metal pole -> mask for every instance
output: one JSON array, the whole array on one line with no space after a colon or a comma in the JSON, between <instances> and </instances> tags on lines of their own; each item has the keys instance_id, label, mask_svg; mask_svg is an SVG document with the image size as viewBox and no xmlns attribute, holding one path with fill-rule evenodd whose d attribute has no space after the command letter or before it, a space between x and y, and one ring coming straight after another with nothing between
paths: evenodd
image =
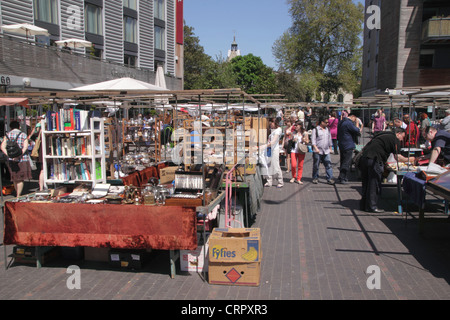
<instances>
[{"instance_id":1,"label":"metal pole","mask_svg":"<svg viewBox=\"0 0 450 320\"><path fill-rule=\"evenodd\" d=\"M200 127L200 138L201 154L201 158L202 164L201 162L202 178L202 187L203 189L202 206L205 206L205 175L204 164L203 143L203 125L201 119L202 114L201 101L201 95L199 95L199 107Z\"/></svg>"}]
</instances>

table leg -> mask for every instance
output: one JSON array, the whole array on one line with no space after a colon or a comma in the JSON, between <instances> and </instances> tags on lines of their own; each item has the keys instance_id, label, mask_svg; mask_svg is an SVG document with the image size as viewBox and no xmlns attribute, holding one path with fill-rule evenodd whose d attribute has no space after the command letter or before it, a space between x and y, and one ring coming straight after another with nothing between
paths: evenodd
<instances>
[{"instance_id":1,"label":"table leg","mask_svg":"<svg viewBox=\"0 0 450 320\"><path fill-rule=\"evenodd\" d=\"M170 250L170 262L171 278L174 279L175 277L176 271L176 267L175 263L179 258L180 254L179 250Z\"/></svg>"},{"instance_id":2,"label":"table leg","mask_svg":"<svg viewBox=\"0 0 450 320\"><path fill-rule=\"evenodd\" d=\"M424 210L422 207L419 211L419 234L423 234L424 232L425 217Z\"/></svg>"},{"instance_id":3,"label":"table leg","mask_svg":"<svg viewBox=\"0 0 450 320\"><path fill-rule=\"evenodd\" d=\"M41 259L41 255L40 248L38 245L35 249L36 259L36 266L37 268L41 268L42 266Z\"/></svg>"},{"instance_id":4,"label":"table leg","mask_svg":"<svg viewBox=\"0 0 450 320\"><path fill-rule=\"evenodd\" d=\"M397 183L398 201L398 213L402 215L403 216L402 198L401 182L401 178L398 174L397 176Z\"/></svg>"}]
</instances>

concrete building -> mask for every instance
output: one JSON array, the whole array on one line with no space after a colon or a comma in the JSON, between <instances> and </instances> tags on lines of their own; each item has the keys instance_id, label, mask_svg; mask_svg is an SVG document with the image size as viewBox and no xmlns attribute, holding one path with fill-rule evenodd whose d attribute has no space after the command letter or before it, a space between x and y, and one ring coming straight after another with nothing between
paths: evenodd
<instances>
[{"instance_id":1,"label":"concrete building","mask_svg":"<svg viewBox=\"0 0 450 320\"><path fill-rule=\"evenodd\" d=\"M67 89L86 84L104 81L127 76L151 83L155 83L155 73L159 65L163 66L167 87L173 90L183 89L183 0L177 0L9 0L0 2L0 23L4 25L27 23L42 27L49 31L49 36L32 36L27 38L2 30L0 37L1 46L0 53L0 79L5 80L0 83L10 91L25 89L54 90ZM90 48L76 48L68 52L55 45L55 41L71 38L87 40L94 45Z\"/></svg>"},{"instance_id":2,"label":"concrete building","mask_svg":"<svg viewBox=\"0 0 450 320\"><path fill-rule=\"evenodd\" d=\"M370 96L381 90L398 88L446 85L450 84L450 2L446 0L365 0L366 14L364 33L362 96ZM371 5L380 8L380 14L377 18L377 12L373 10L366 11ZM374 28L373 21L379 17L380 29Z\"/></svg>"}]
</instances>

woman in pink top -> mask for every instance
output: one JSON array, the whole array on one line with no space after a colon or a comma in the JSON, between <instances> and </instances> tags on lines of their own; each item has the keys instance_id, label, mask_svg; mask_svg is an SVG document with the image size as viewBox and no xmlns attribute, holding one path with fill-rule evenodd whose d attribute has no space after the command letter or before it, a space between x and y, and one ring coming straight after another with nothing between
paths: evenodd
<instances>
[{"instance_id":1,"label":"woman in pink top","mask_svg":"<svg viewBox=\"0 0 450 320\"><path fill-rule=\"evenodd\" d=\"M337 133L337 129L339 121L337 117L336 116L336 112L334 111L332 112L331 113L329 119L328 127L331 135L333 146L334 152L337 156L338 152Z\"/></svg>"},{"instance_id":2,"label":"woman in pink top","mask_svg":"<svg viewBox=\"0 0 450 320\"><path fill-rule=\"evenodd\" d=\"M381 131L385 131L386 127L386 120L384 115L382 111L381 110L377 110L377 111L375 114L372 125L372 133L378 132Z\"/></svg>"}]
</instances>

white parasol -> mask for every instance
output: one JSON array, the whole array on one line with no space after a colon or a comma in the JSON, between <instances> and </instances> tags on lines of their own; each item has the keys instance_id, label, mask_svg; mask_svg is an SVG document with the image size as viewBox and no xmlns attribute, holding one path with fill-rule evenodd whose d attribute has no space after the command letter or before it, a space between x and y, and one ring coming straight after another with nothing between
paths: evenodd
<instances>
[{"instance_id":1,"label":"white parasol","mask_svg":"<svg viewBox=\"0 0 450 320\"><path fill-rule=\"evenodd\" d=\"M83 48L90 47L92 46L92 42L85 40L72 38L70 39L55 41L56 44L64 47L67 42L67 46L71 48Z\"/></svg>"},{"instance_id":2,"label":"white parasol","mask_svg":"<svg viewBox=\"0 0 450 320\"><path fill-rule=\"evenodd\" d=\"M132 78L124 77L126 78L121 78L102 82L88 85L80 87L69 89L72 91L104 91L113 90L124 91L143 90L164 91L168 91L167 89L156 86L149 83L138 80Z\"/></svg>"},{"instance_id":3,"label":"white parasol","mask_svg":"<svg viewBox=\"0 0 450 320\"><path fill-rule=\"evenodd\" d=\"M49 34L48 30L37 26L26 23L22 23L20 24L6 25L2 25L2 29L5 31L12 33L23 35L25 35L28 42L28 37L31 36L36 35L40 35L49 36Z\"/></svg>"},{"instance_id":4,"label":"white parasol","mask_svg":"<svg viewBox=\"0 0 450 320\"><path fill-rule=\"evenodd\" d=\"M158 66L157 69L155 77L155 85L162 88L166 89L166 85L164 73L164 70L162 66ZM155 98L155 103L158 104L164 105L169 103L168 99L161 96L161 98Z\"/></svg>"}]
</instances>

